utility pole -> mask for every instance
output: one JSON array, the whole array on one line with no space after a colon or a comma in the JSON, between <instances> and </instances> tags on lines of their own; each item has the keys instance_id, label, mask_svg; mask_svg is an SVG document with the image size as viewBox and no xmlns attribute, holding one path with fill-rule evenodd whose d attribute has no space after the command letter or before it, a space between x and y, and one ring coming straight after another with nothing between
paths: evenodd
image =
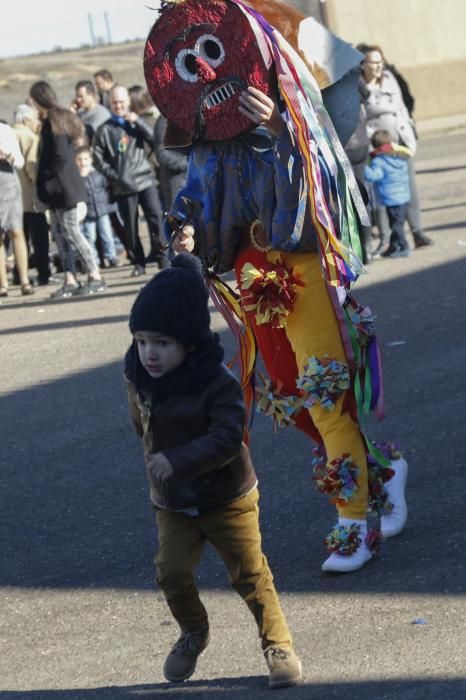
<instances>
[{"instance_id":1,"label":"utility pole","mask_svg":"<svg viewBox=\"0 0 466 700\"><path fill-rule=\"evenodd\" d=\"M93 18L91 13L89 11L88 15L89 31L90 29L91 45L94 47L96 45L96 41L95 36L93 25Z\"/></svg>"},{"instance_id":2,"label":"utility pole","mask_svg":"<svg viewBox=\"0 0 466 700\"><path fill-rule=\"evenodd\" d=\"M328 7L327 0L319 0L319 7L323 26L324 26L328 29L330 29L330 21Z\"/></svg>"},{"instance_id":3,"label":"utility pole","mask_svg":"<svg viewBox=\"0 0 466 700\"><path fill-rule=\"evenodd\" d=\"M110 25L109 16L107 11L105 11L104 14L104 19L106 27L107 37L107 42L108 44L112 44L112 40L111 36Z\"/></svg>"}]
</instances>

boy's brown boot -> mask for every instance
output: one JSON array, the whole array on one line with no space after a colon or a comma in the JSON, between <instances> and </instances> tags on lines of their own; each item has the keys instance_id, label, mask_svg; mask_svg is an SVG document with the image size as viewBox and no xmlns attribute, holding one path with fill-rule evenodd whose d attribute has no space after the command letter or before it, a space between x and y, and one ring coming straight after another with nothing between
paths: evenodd
<instances>
[{"instance_id":1,"label":"boy's brown boot","mask_svg":"<svg viewBox=\"0 0 466 700\"><path fill-rule=\"evenodd\" d=\"M197 631L182 633L177 641L172 648L166 659L163 670L164 675L167 680L173 682L181 682L189 678L194 673L198 657L207 646L209 642L209 628L207 624L206 626Z\"/></svg>"},{"instance_id":2,"label":"boy's brown boot","mask_svg":"<svg viewBox=\"0 0 466 700\"><path fill-rule=\"evenodd\" d=\"M301 662L292 649L290 650L275 646L271 646L266 649L264 653L267 664L269 668L269 687L273 689L291 686L298 684L302 679L302 669Z\"/></svg>"}]
</instances>

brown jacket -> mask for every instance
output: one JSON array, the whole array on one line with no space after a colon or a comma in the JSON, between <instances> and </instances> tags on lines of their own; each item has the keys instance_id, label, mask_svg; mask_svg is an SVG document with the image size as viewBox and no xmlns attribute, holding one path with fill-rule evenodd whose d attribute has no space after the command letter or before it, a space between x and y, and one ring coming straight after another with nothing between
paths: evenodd
<instances>
[{"instance_id":1,"label":"brown jacket","mask_svg":"<svg viewBox=\"0 0 466 700\"><path fill-rule=\"evenodd\" d=\"M230 502L249 492L256 485L257 480L247 447L242 440L245 416L245 410L241 389L235 376L223 364L211 382L196 393L175 395L153 406L151 396L138 394L133 384L127 380L130 413L137 432L143 441L145 457L152 453L162 452L173 468L174 476L164 483L157 483L148 472L151 498L155 505L173 510L180 510L192 508L210 508Z\"/></svg>"},{"instance_id":2,"label":"brown jacket","mask_svg":"<svg viewBox=\"0 0 466 700\"><path fill-rule=\"evenodd\" d=\"M24 167L18 171L21 184L23 200L23 208L25 212L43 211L43 207L40 206L35 190L35 185L38 157L39 136L36 134L24 124L17 123L12 126L18 140L21 152L24 158Z\"/></svg>"}]
</instances>

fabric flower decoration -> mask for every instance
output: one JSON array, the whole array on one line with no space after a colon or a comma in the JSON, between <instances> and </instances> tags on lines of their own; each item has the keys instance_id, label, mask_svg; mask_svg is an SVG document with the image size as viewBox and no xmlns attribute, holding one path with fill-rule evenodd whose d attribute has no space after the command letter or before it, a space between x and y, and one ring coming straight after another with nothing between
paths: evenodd
<instances>
[{"instance_id":1,"label":"fabric flower decoration","mask_svg":"<svg viewBox=\"0 0 466 700\"><path fill-rule=\"evenodd\" d=\"M360 526L354 523L349 526L346 526L337 524L328 535L324 541L329 552L338 554L344 556L349 556L355 552L361 543L360 530Z\"/></svg>"},{"instance_id":2,"label":"fabric flower decoration","mask_svg":"<svg viewBox=\"0 0 466 700\"><path fill-rule=\"evenodd\" d=\"M396 443L383 442L385 443L375 443L376 446L382 453L389 461L401 459L403 455Z\"/></svg>"},{"instance_id":3,"label":"fabric flower decoration","mask_svg":"<svg viewBox=\"0 0 466 700\"><path fill-rule=\"evenodd\" d=\"M325 465L321 459L314 467L314 477L318 490L329 495L330 500L333 504L344 505L354 496L358 489L357 480L359 469L356 464L352 461L349 454L345 454L340 458L336 459L329 462Z\"/></svg>"},{"instance_id":4,"label":"fabric flower decoration","mask_svg":"<svg viewBox=\"0 0 466 700\"><path fill-rule=\"evenodd\" d=\"M368 485L369 489L368 512L376 513L378 515L389 515L393 509L393 505L388 499L388 495L384 485L388 481L392 478L395 472L389 467L380 465L373 457L368 456Z\"/></svg>"},{"instance_id":5,"label":"fabric flower decoration","mask_svg":"<svg viewBox=\"0 0 466 700\"><path fill-rule=\"evenodd\" d=\"M318 403L324 408L330 411L334 410L336 402L343 392L350 387L350 376L348 367L344 364L332 359L325 355L322 361L316 357L310 357L303 370L302 374L297 381L297 388L307 393L307 397L304 403L305 407L309 408Z\"/></svg>"},{"instance_id":6,"label":"fabric flower decoration","mask_svg":"<svg viewBox=\"0 0 466 700\"><path fill-rule=\"evenodd\" d=\"M313 447L312 452L313 456L312 461L312 468L314 473L323 473L326 467L327 458L325 449L323 444L320 444Z\"/></svg>"},{"instance_id":7,"label":"fabric flower decoration","mask_svg":"<svg viewBox=\"0 0 466 700\"><path fill-rule=\"evenodd\" d=\"M384 538L380 530L373 528L368 530L364 542L375 557L380 553L380 546L384 539Z\"/></svg>"},{"instance_id":8,"label":"fabric flower decoration","mask_svg":"<svg viewBox=\"0 0 466 700\"><path fill-rule=\"evenodd\" d=\"M277 424L280 428L295 424L294 416L301 410L304 401L304 397L296 395L286 395L281 393L282 383L280 382L275 383L264 379L261 374L261 378L264 382L263 387L256 387L256 394L258 398L257 407L257 411L273 418L275 430Z\"/></svg>"},{"instance_id":9,"label":"fabric flower decoration","mask_svg":"<svg viewBox=\"0 0 466 700\"><path fill-rule=\"evenodd\" d=\"M287 317L292 309L297 295L296 287L305 285L302 281L281 263L264 263L260 269L249 263L245 263L242 269L240 282L245 310L255 314L256 323L260 325L270 323L273 328L282 328L286 326Z\"/></svg>"},{"instance_id":10,"label":"fabric flower decoration","mask_svg":"<svg viewBox=\"0 0 466 700\"><path fill-rule=\"evenodd\" d=\"M328 551L344 556L349 556L355 552L361 543L360 529L360 525L353 523L349 526L346 526L337 524L329 534L325 540ZM363 541L374 555L378 554L383 537L380 531L375 529L369 529Z\"/></svg>"},{"instance_id":11,"label":"fabric flower decoration","mask_svg":"<svg viewBox=\"0 0 466 700\"><path fill-rule=\"evenodd\" d=\"M351 322L357 333L359 342L361 346L367 344L368 340L375 335L375 324L376 316L373 314L368 306L364 307L357 302L351 295L348 295L345 302L344 308L349 321Z\"/></svg>"}]
</instances>

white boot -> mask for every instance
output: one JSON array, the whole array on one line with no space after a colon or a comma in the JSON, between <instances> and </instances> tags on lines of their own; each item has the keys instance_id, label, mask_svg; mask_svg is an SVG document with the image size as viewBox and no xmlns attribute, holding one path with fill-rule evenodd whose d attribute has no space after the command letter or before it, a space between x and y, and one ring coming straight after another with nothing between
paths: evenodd
<instances>
[{"instance_id":1,"label":"white boot","mask_svg":"<svg viewBox=\"0 0 466 700\"><path fill-rule=\"evenodd\" d=\"M366 520L356 520L339 517L336 529L344 540L347 535L356 533L360 540L358 547L352 554L341 554L334 552L330 555L322 565L322 570L326 572L345 573L355 571L372 559L372 553L366 543L367 531L367 524ZM358 526L353 528L350 526Z\"/></svg>"},{"instance_id":2,"label":"white boot","mask_svg":"<svg viewBox=\"0 0 466 700\"><path fill-rule=\"evenodd\" d=\"M387 515L381 516L381 532L385 538L392 537L400 533L403 529L406 523L408 512L405 496L405 488L407 479L408 469L407 463L402 457L391 462L391 467L395 472L394 476L388 481L384 485L387 492L388 499L393 505L393 510Z\"/></svg>"}]
</instances>

